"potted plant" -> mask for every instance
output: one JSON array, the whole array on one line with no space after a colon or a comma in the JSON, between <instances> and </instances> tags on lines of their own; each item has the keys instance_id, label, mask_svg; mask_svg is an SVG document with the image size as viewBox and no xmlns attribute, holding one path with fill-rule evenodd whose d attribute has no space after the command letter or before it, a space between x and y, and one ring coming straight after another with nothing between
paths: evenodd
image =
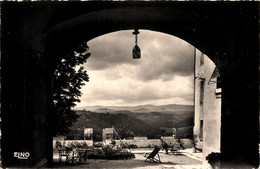
<instances>
[{"instance_id":1,"label":"potted plant","mask_svg":"<svg viewBox=\"0 0 260 169\"><path fill-rule=\"evenodd\" d=\"M61 149L62 147L62 146L61 142L57 140L56 143L55 147L58 149Z\"/></svg>"},{"instance_id":2,"label":"potted plant","mask_svg":"<svg viewBox=\"0 0 260 169\"><path fill-rule=\"evenodd\" d=\"M221 154L216 152L213 152L209 154L206 158L206 159L213 169L220 169L220 164Z\"/></svg>"}]
</instances>

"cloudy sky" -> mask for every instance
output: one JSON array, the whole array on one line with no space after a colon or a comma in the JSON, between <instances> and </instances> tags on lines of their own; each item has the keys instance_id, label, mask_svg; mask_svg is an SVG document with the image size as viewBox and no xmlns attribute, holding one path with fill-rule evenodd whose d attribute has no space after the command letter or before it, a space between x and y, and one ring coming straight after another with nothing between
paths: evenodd
<instances>
[{"instance_id":1,"label":"cloudy sky","mask_svg":"<svg viewBox=\"0 0 260 169\"><path fill-rule=\"evenodd\" d=\"M135 42L135 36L132 34L133 30L115 32L98 37L88 42L90 48L91 56L84 66L88 73L90 80L82 89L81 103L78 104L77 107L97 105L122 106L130 106L148 104L160 105L167 104L184 104L193 105L193 46L178 38L167 34L145 30L139 30L138 41L138 45L141 49L141 59L132 59L132 52Z\"/></svg>"}]
</instances>

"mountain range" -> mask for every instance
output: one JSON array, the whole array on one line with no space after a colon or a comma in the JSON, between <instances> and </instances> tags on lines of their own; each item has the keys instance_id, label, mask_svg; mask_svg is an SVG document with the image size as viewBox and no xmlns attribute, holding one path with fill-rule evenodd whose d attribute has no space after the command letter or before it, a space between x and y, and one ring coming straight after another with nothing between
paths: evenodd
<instances>
[{"instance_id":1,"label":"mountain range","mask_svg":"<svg viewBox=\"0 0 260 169\"><path fill-rule=\"evenodd\" d=\"M71 129L75 131L82 131L84 127L87 128L94 128L94 137L97 140L101 140L102 130L104 128L110 128L113 126L118 130L124 128L132 132L136 136L146 136L149 138L155 138L159 137L164 134L161 129L163 128L171 130L174 128L189 127L193 127L194 115L193 105L181 105L172 104L168 105L163 105L159 106L151 105L129 106L87 106L80 110L75 110L80 117L77 122L75 122Z\"/></svg>"},{"instance_id":2,"label":"mountain range","mask_svg":"<svg viewBox=\"0 0 260 169\"><path fill-rule=\"evenodd\" d=\"M160 112L169 113L179 111L193 111L193 105L181 105L175 104L161 105L157 106L155 105L147 104L147 105L129 106L103 106L99 105L91 106L86 106L80 107L74 110L80 111L78 110L85 110L97 112L103 112L101 113L107 112L112 113L116 113L119 111L130 111L134 113L145 113L156 112Z\"/></svg>"}]
</instances>

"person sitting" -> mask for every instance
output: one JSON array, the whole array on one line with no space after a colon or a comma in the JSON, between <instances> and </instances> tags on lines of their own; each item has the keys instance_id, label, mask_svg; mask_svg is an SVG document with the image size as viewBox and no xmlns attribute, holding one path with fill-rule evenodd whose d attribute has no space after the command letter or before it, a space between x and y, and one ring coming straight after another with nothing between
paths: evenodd
<instances>
[{"instance_id":1,"label":"person sitting","mask_svg":"<svg viewBox=\"0 0 260 169\"><path fill-rule=\"evenodd\" d=\"M161 136L161 138L160 141L161 139L163 149L164 149L166 154L168 154L168 150L169 146L163 139Z\"/></svg>"},{"instance_id":2,"label":"person sitting","mask_svg":"<svg viewBox=\"0 0 260 169\"><path fill-rule=\"evenodd\" d=\"M168 149L169 147L167 143L165 142L164 141L163 148L164 149L166 154L168 154Z\"/></svg>"},{"instance_id":3,"label":"person sitting","mask_svg":"<svg viewBox=\"0 0 260 169\"><path fill-rule=\"evenodd\" d=\"M113 145L114 147L116 143L115 140L111 140L112 147Z\"/></svg>"}]
</instances>

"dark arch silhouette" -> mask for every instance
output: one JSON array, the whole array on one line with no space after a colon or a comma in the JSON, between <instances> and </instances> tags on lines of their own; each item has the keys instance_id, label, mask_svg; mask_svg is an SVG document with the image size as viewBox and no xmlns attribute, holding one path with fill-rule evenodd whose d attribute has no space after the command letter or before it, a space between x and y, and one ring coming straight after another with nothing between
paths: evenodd
<instances>
[{"instance_id":1,"label":"dark arch silhouette","mask_svg":"<svg viewBox=\"0 0 260 169\"><path fill-rule=\"evenodd\" d=\"M222 76L222 106L221 129L221 153L224 158L220 160L223 167L258 167L259 162L258 151L258 121L259 117L258 108L258 82L259 62L258 58L259 50L259 37L258 28L259 10L257 2L243 3L218 2L214 3L180 2L39 2L35 3L31 2L20 3L16 2L2 2L2 12L2 80L2 158L4 167L12 167L16 166L35 167L47 161L50 167L52 163L52 139L49 133L51 129L52 95L51 77L57 61L70 49L75 47L80 43L110 32L121 30L138 28L143 29L149 29L170 34L178 37L197 47L201 51L209 56L216 64ZM21 160L13 156L15 152L31 152L28 160Z\"/></svg>"},{"instance_id":2,"label":"dark arch silhouette","mask_svg":"<svg viewBox=\"0 0 260 169\"><path fill-rule=\"evenodd\" d=\"M209 56L215 61L215 51L219 50L220 46L222 49L224 45L218 45L218 43L222 43L222 41L218 42L214 41L215 38L222 39L227 43L233 40L234 35L229 33L230 30L234 31L238 26L234 24L227 24L228 15L218 16L219 10L215 5L203 5L196 3L191 4L193 7L186 3L144 3L142 2L138 4L134 3L121 3L117 4L103 3L106 7L105 9L101 8L83 14L79 12L78 16L66 18L62 21L53 25L45 31L45 35L47 43L45 44L49 45L52 52L57 51L59 52L65 48L75 47L81 41L87 41L98 36L108 33L122 30L138 28L139 29L146 29L166 33L180 38L192 44ZM223 10L229 11L229 13L238 12L239 8L234 9L226 8L223 4L218 6ZM223 52L227 52L228 47L224 47ZM218 27L217 31L213 28Z\"/></svg>"}]
</instances>

